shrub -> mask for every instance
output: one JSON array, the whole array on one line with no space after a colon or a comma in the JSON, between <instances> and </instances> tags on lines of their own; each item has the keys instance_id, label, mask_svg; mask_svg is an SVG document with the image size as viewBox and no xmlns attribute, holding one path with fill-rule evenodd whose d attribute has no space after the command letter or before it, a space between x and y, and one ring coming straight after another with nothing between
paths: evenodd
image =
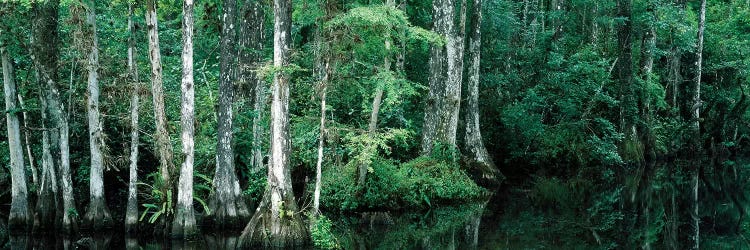
<instances>
[{"instance_id":1,"label":"shrub","mask_svg":"<svg viewBox=\"0 0 750 250\"><path fill-rule=\"evenodd\" d=\"M323 215L318 215L320 216L310 218L310 233L313 244L315 248L320 249L339 249L341 248L336 237L332 231L332 221Z\"/></svg>"},{"instance_id":2,"label":"shrub","mask_svg":"<svg viewBox=\"0 0 750 250\"><path fill-rule=\"evenodd\" d=\"M356 183L356 164L351 163L341 168L332 168L324 172L323 181L324 188L321 195L323 207L342 210L385 209L423 209L439 204L446 204L477 199L486 196L488 192L475 184L465 172L457 164L428 157L420 157L405 163L398 164L394 161L380 158L374 159L371 165L372 171L368 176L365 186L360 190Z\"/></svg>"}]
</instances>

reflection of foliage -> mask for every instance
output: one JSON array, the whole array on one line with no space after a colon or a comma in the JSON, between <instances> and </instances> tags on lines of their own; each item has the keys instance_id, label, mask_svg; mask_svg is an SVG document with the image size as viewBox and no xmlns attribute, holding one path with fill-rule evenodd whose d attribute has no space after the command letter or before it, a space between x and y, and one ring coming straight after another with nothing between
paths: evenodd
<instances>
[{"instance_id":1,"label":"reflection of foliage","mask_svg":"<svg viewBox=\"0 0 750 250\"><path fill-rule=\"evenodd\" d=\"M370 222L367 218L355 217L339 217L334 220L338 222L333 228L334 235L340 240L341 246L345 249L354 249L361 243L369 249L413 249L418 248L439 249L446 249L453 247L460 249L471 242L465 231L466 225L483 214L485 203L473 203L465 205L442 207L432 209L423 213L407 213L399 215L393 215L392 224L363 226Z\"/></svg>"}]
</instances>

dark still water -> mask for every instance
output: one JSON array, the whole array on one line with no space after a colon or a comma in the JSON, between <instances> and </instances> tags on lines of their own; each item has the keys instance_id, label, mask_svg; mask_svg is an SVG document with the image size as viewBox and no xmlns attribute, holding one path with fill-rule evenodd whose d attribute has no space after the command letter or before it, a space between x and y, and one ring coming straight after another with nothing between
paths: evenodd
<instances>
[{"instance_id":1,"label":"dark still water","mask_svg":"<svg viewBox=\"0 0 750 250\"><path fill-rule=\"evenodd\" d=\"M528 189L510 189L498 191L489 200L455 206L440 207L420 212L404 213L373 212L345 214L327 214L333 224L332 228L336 243L343 249L643 249L645 245L651 249L686 249L689 243L689 237L693 231L690 225L689 207L684 205L688 198L676 189L669 189L662 187L651 188L647 193L630 191L627 187L601 191L594 194L579 194L554 180L546 180L552 183L541 183ZM169 239L139 238L127 238L121 231L91 235L81 235L73 239L64 239L50 235L46 237L4 236L1 240L4 249L231 249L237 249L239 233L219 235L207 233L192 241L173 241ZM729 203L716 203L718 209L710 207L712 203L706 202L701 224L701 248L706 249L750 249L744 234L748 226L747 218L732 217L734 213ZM540 197L547 193L555 197ZM314 248L311 244L303 249Z\"/></svg>"}]
</instances>

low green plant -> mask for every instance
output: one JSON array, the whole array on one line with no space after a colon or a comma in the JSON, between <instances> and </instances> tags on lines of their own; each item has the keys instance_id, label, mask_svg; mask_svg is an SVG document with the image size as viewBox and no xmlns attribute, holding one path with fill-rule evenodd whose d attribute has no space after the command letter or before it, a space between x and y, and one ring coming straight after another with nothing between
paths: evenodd
<instances>
[{"instance_id":1,"label":"low green plant","mask_svg":"<svg viewBox=\"0 0 750 250\"><path fill-rule=\"evenodd\" d=\"M332 230L332 221L328 218L321 214L322 215L314 216L310 215L310 233L313 244L315 248L320 249L341 249L339 242Z\"/></svg>"},{"instance_id":2,"label":"low green plant","mask_svg":"<svg viewBox=\"0 0 750 250\"><path fill-rule=\"evenodd\" d=\"M440 204L446 204L474 200L486 196L488 192L474 183L463 169L457 164L428 157L420 157L405 163L399 163L389 159L375 158L371 163L371 170L363 190L359 191L354 177L356 172L357 164L352 162L340 168L330 168L324 172L323 180L325 188L321 195L323 207L342 210L396 209L424 209Z\"/></svg>"}]
</instances>

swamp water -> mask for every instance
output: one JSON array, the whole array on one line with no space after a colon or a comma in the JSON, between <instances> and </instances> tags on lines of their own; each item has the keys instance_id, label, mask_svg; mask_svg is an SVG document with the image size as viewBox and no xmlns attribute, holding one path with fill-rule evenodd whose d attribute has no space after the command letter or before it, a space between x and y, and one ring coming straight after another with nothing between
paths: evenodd
<instances>
[{"instance_id":1,"label":"swamp water","mask_svg":"<svg viewBox=\"0 0 750 250\"><path fill-rule=\"evenodd\" d=\"M332 229L338 243L344 249L561 249L607 249L592 238L573 239L553 236L545 233L545 227L553 234L553 228L547 226L549 219L539 218L514 212L506 213L507 206L503 204L508 201L506 196L497 194L488 201L465 205L436 208L423 212L398 214L382 212L375 212L341 215L328 214L333 224ZM4 239L3 248L8 249L202 249L237 249L239 233L219 235L210 233L204 234L191 241L178 241L167 239L143 238L127 238L123 232L111 232L104 234L84 234L75 239L60 238L53 235L41 236L13 236ZM302 249L314 249L311 245Z\"/></svg>"},{"instance_id":2,"label":"swamp water","mask_svg":"<svg viewBox=\"0 0 750 250\"><path fill-rule=\"evenodd\" d=\"M503 187L497 190L489 200L454 206L435 207L426 211L406 213L378 212L325 214L331 221L335 242L343 249L642 249L645 245L652 249L685 249L689 243L689 237L693 231L691 227L689 187L688 179L675 177L667 173L680 169L672 166L644 169L627 169L619 176L641 176L637 178L617 179L608 188L600 189L584 186L585 180L536 179L534 185L524 189ZM701 249L750 249L750 235L745 235L750 229L750 220L741 212L747 205L748 178L738 178L750 173L748 165L734 169L716 169L706 172L705 183L712 183L710 189L701 185ZM85 234L68 239L53 236L9 236L0 220L0 247L7 249L237 249L239 233L219 235L208 232L191 241L178 241L149 237L127 238L125 233L116 231L104 234ZM735 183L721 188L720 183ZM722 194L711 194L717 190L723 190ZM302 249L313 249L311 245ZM7 219L7 214L0 215Z\"/></svg>"}]
</instances>

